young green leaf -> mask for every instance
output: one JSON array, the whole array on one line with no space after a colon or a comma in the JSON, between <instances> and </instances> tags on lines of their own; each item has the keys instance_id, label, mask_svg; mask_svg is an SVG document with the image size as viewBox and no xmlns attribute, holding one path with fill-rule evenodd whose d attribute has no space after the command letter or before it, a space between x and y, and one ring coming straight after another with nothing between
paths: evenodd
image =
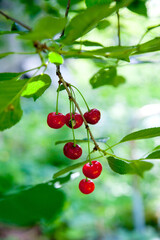
<instances>
[{"instance_id":1,"label":"young green leaf","mask_svg":"<svg viewBox=\"0 0 160 240\"><path fill-rule=\"evenodd\" d=\"M160 150L156 150L158 151L155 151L150 154L145 158L147 159L160 159Z\"/></svg>"},{"instance_id":2,"label":"young green leaf","mask_svg":"<svg viewBox=\"0 0 160 240\"><path fill-rule=\"evenodd\" d=\"M143 139L152 138L160 136L160 127L154 127L156 128L151 128L145 129L138 131L132 133L125 136L120 142L120 143L128 141Z\"/></svg>"},{"instance_id":3,"label":"young green leaf","mask_svg":"<svg viewBox=\"0 0 160 240\"><path fill-rule=\"evenodd\" d=\"M40 184L15 194L9 195L0 200L0 222L17 225L20 226L31 226L36 224L40 222L41 221L49 221L54 220L62 209L64 204L65 198L65 196L63 192L59 190L54 188L52 182L50 186L47 182L46 184Z\"/></svg>"},{"instance_id":4,"label":"young green leaf","mask_svg":"<svg viewBox=\"0 0 160 240\"><path fill-rule=\"evenodd\" d=\"M50 52L48 56L49 56L49 60L50 62L55 64L58 65L63 64L64 61L62 56L59 54L55 52Z\"/></svg>"},{"instance_id":5,"label":"young green leaf","mask_svg":"<svg viewBox=\"0 0 160 240\"><path fill-rule=\"evenodd\" d=\"M49 75L45 74L40 74L42 75L38 75L32 78L31 79L25 90L22 92L21 96L28 98L33 97L34 101L41 96L50 85L51 83L51 79Z\"/></svg>"},{"instance_id":6,"label":"young green leaf","mask_svg":"<svg viewBox=\"0 0 160 240\"><path fill-rule=\"evenodd\" d=\"M128 4L132 2L132 0L122 0L121 2L111 7L110 5L106 4L99 5L95 5L85 10L81 13L74 17L69 24L66 29L64 38L62 39L63 44L68 45L72 44L74 41L90 31L97 26L98 22L104 18L109 16L120 8L123 7L127 6Z\"/></svg>"},{"instance_id":7,"label":"young green leaf","mask_svg":"<svg viewBox=\"0 0 160 240\"><path fill-rule=\"evenodd\" d=\"M23 39L32 40L36 40L51 39L57 34L61 32L64 28L66 23L66 18L58 18L50 16L45 16L37 21L32 31L27 33L20 36L18 36L18 38Z\"/></svg>"}]
</instances>

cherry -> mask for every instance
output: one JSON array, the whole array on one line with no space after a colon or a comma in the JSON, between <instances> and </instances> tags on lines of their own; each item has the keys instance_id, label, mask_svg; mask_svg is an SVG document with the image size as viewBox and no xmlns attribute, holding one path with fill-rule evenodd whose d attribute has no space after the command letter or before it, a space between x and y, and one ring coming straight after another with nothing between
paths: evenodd
<instances>
[{"instance_id":1,"label":"cherry","mask_svg":"<svg viewBox=\"0 0 160 240\"><path fill-rule=\"evenodd\" d=\"M98 175L99 177L102 171L102 166L100 162L96 161L92 161L91 163L93 164L87 163L84 165L82 170L84 175L89 178L94 179L98 177Z\"/></svg>"},{"instance_id":2,"label":"cherry","mask_svg":"<svg viewBox=\"0 0 160 240\"><path fill-rule=\"evenodd\" d=\"M84 116L87 122L91 124L95 124L98 123L99 119L100 121L101 114L99 110L95 109L91 109L91 110L85 113Z\"/></svg>"},{"instance_id":3,"label":"cherry","mask_svg":"<svg viewBox=\"0 0 160 240\"><path fill-rule=\"evenodd\" d=\"M47 122L48 126L52 128L57 129L61 128L65 123L65 115L64 115L61 113L56 114L56 112L52 112L48 114L47 118Z\"/></svg>"},{"instance_id":4,"label":"cherry","mask_svg":"<svg viewBox=\"0 0 160 240\"><path fill-rule=\"evenodd\" d=\"M71 116L69 112L67 115L66 113L66 125L70 128L72 128L72 124L73 122L73 128L75 129L80 127L83 123L83 119L81 115L77 113L73 114L72 112L72 122L71 121Z\"/></svg>"},{"instance_id":5,"label":"cherry","mask_svg":"<svg viewBox=\"0 0 160 240\"><path fill-rule=\"evenodd\" d=\"M80 158L80 157L82 154L82 149L79 145L75 144L77 145L75 147L73 142L69 142L65 144L63 150L65 156L69 158L74 160Z\"/></svg>"},{"instance_id":6,"label":"cherry","mask_svg":"<svg viewBox=\"0 0 160 240\"><path fill-rule=\"evenodd\" d=\"M87 179L86 181L86 179L82 179L79 184L79 188L81 192L85 194L89 194L93 192L95 188L95 186L92 180Z\"/></svg>"}]
</instances>

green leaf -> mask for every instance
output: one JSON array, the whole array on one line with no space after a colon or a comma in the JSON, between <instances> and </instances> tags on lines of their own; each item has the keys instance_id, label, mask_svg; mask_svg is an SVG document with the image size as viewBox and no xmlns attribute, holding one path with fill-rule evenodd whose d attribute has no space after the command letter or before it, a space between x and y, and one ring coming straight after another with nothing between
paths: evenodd
<instances>
[{"instance_id":1,"label":"green leaf","mask_svg":"<svg viewBox=\"0 0 160 240\"><path fill-rule=\"evenodd\" d=\"M130 165L133 169L133 173L138 175L142 177L143 177L143 173L146 171L149 171L154 165L152 163L144 161L138 160L132 160L132 163L131 161Z\"/></svg>"},{"instance_id":2,"label":"green leaf","mask_svg":"<svg viewBox=\"0 0 160 240\"><path fill-rule=\"evenodd\" d=\"M109 0L85 0L86 6L89 7L96 5L105 4L109 4L113 1Z\"/></svg>"},{"instance_id":3,"label":"green leaf","mask_svg":"<svg viewBox=\"0 0 160 240\"><path fill-rule=\"evenodd\" d=\"M66 29L64 39L63 37L62 43L66 45L68 44L72 44L74 41L90 31L97 26L98 22L104 18L109 16L117 10L122 7L124 7L128 5L133 0L123 0L119 4L115 4L112 8L110 5L106 4L99 5L95 5L85 10L81 13L74 17L69 24Z\"/></svg>"},{"instance_id":4,"label":"green leaf","mask_svg":"<svg viewBox=\"0 0 160 240\"><path fill-rule=\"evenodd\" d=\"M22 111L20 105L20 94L22 89L26 86L27 80L12 81L8 80L9 81L0 81L0 130L5 130L3 129L9 128L17 123L20 119L22 115Z\"/></svg>"},{"instance_id":5,"label":"green leaf","mask_svg":"<svg viewBox=\"0 0 160 240\"><path fill-rule=\"evenodd\" d=\"M45 16L37 21L32 31L23 35L22 35L17 38L31 40L36 40L51 39L57 34L61 32L64 28L66 23L66 18L58 18L49 16Z\"/></svg>"},{"instance_id":6,"label":"green leaf","mask_svg":"<svg viewBox=\"0 0 160 240\"><path fill-rule=\"evenodd\" d=\"M156 128L151 128L145 129L138 131L132 133L125 136L120 142L120 143L123 142L142 139L152 138L160 136L160 127L154 127Z\"/></svg>"},{"instance_id":7,"label":"green leaf","mask_svg":"<svg viewBox=\"0 0 160 240\"><path fill-rule=\"evenodd\" d=\"M28 98L33 97L34 101L41 96L50 85L51 83L51 79L49 75L45 74L40 74L42 75L38 75L30 79L30 81L25 90L23 91L21 96Z\"/></svg>"},{"instance_id":8,"label":"green leaf","mask_svg":"<svg viewBox=\"0 0 160 240\"><path fill-rule=\"evenodd\" d=\"M114 46L110 47L106 47L95 50L90 51L90 54L95 55L99 55L109 58L107 57L111 58L115 58L127 61L129 62L130 60L129 61L129 57L134 51L135 53L136 47L134 46Z\"/></svg>"},{"instance_id":9,"label":"green leaf","mask_svg":"<svg viewBox=\"0 0 160 240\"><path fill-rule=\"evenodd\" d=\"M126 162L119 159L117 159L113 157L109 157L107 158L108 162L108 163L111 169L115 172L121 174L128 174L133 172L133 170L129 163Z\"/></svg>"},{"instance_id":10,"label":"green leaf","mask_svg":"<svg viewBox=\"0 0 160 240\"><path fill-rule=\"evenodd\" d=\"M87 160L76 164L74 164L63 169L57 172L53 175L53 179L55 179L62 175L67 173L82 166L89 161Z\"/></svg>"},{"instance_id":11,"label":"green leaf","mask_svg":"<svg viewBox=\"0 0 160 240\"><path fill-rule=\"evenodd\" d=\"M3 72L1 73L0 74L0 81L15 80L16 80L24 73L20 72L18 73L8 72Z\"/></svg>"},{"instance_id":12,"label":"green leaf","mask_svg":"<svg viewBox=\"0 0 160 240\"><path fill-rule=\"evenodd\" d=\"M77 44L87 46L98 46L102 47L104 46L100 43L92 41L84 40L86 41L75 41L74 44Z\"/></svg>"},{"instance_id":13,"label":"green leaf","mask_svg":"<svg viewBox=\"0 0 160 240\"><path fill-rule=\"evenodd\" d=\"M96 138L94 139L98 142L101 142L106 143L109 139L109 137L104 137L106 138ZM71 140L67 140L57 141L56 140L55 145L61 144L69 142L73 142L73 139L69 139ZM76 139L76 142L79 143L88 143L88 138L84 138L86 139ZM91 142L93 141L91 140L90 140Z\"/></svg>"},{"instance_id":14,"label":"green leaf","mask_svg":"<svg viewBox=\"0 0 160 240\"><path fill-rule=\"evenodd\" d=\"M150 154L145 158L147 159L160 159L160 150L156 150L158 151L155 151Z\"/></svg>"},{"instance_id":15,"label":"green leaf","mask_svg":"<svg viewBox=\"0 0 160 240\"><path fill-rule=\"evenodd\" d=\"M131 11L144 16L147 16L147 9L145 4L146 2L146 0L134 0L128 7L129 11L130 9Z\"/></svg>"},{"instance_id":16,"label":"green leaf","mask_svg":"<svg viewBox=\"0 0 160 240\"><path fill-rule=\"evenodd\" d=\"M152 150L156 151L154 150L159 150L160 149L160 145L157 146Z\"/></svg>"},{"instance_id":17,"label":"green leaf","mask_svg":"<svg viewBox=\"0 0 160 240\"><path fill-rule=\"evenodd\" d=\"M158 38L155 38L138 46L138 48L136 52L133 54L138 54L150 52L159 51L160 49L160 37L156 37Z\"/></svg>"},{"instance_id":18,"label":"green leaf","mask_svg":"<svg viewBox=\"0 0 160 240\"><path fill-rule=\"evenodd\" d=\"M103 20L99 22L96 27L97 27L98 30L102 30L109 26L110 26L110 22L107 20Z\"/></svg>"},{"instance_id":19,"label":"green leaf","mask_svg":"<svg viewBox=\"0 0 160 240\"><path fill-rule=\"evenodd\" d=\"M59 177L54 179L54 180L51 181L53 184L58 183L61 185L65 183L66 183L71 180L71 175L74 173L70 172L67 176L63 177Z\"/></svg>"},{"instance_id":20,"label":"green leaf","mask_svg":"<svg viewBox=\"0 0 160 240\"><path fill-rule=\"evenodd\" d=\"M65 90L65 88L63 84L62 84L58 87L57 92L59 91L61 91Z\"/></svg>"},{"instance_id":21,"label":"green leaf","mask_svg":"<svg viewBox=\"0 0 160 240\"><path fill-rule=\"evenodd\" d=\"M8 105L8 106L4 111L0 111L0 131L4 130L11 127L17 123L21 118L23 113L20 105L20 99L15 99L12 103ZM0 99L1 101L1 96Z\"/></svg>"},{"instance_id":22,"label":"green leaf","mask_svg":"<svg viewBox=\"0 0 160 240\"><path fill-rule=\"evenodd\" d=\"M50 62L58 65L63 64L64 61L62 56L59 54L55 52L50 52L48 56L49 56L49 60Z\"/></svg>"},{"instance_id":23,"label":"green leaf","mask_svg":"<svg viewBox=\"0 0 160 240\"><path fill-rule=\"evenodd\" d=\"M143 176L143 173L146 171L150 170L153 166L153 164L149 162L137 160L132 160L131 163L128 163L122 160L112 157L108 157L107 159L110 167L114 172L121 174L136 174L140 176Z\"/></svg>"},{"instance_id":24,"label":"green leaf","mask_svg":"<svg viewBox=\"0 0 160 240\"><path fill-rule=\"evenodd\" d=\"M0 31L0 35L11 34L19 34L23 32L19 31Z\"/></svg>"},{"instance_id":25,"label":"green leaf","mask_svg":"<svg viewBox=\"0 0 160 240\"><path fill-rule=\"evenodd\" d=\"M104 69L105 68L100 69L95 75L94 74L90 80L90 84L91 84L93 88L97 88L105 85L111 85L115 87L116 87L125 82L125 78L121 76L117 76L117 71L115 67L111 67Z\"/></svg>"},{"instance_id":26,"label":"green leaf","mask_svg":"<svg viewBox=\"0 0 160 240\"><path fill-rule=\"evenodd\" d=\"M0 221L4 223L12 224L20 226L31 226L36 224L42 221L50 221L56 218L62 209L64 204L65 197L62 191L59 190L54 188L52 183L51 185L47 184L40 184L33 187L15 194L9 195L0 200Z\"/></svg>"},{"instance_id":27,"label":"green leaf","mask_svg":"<svg viewBox=\"0 0 160 240\"><path fill-rule=\"evenodd\" d=\"M12 54L16 53L14 52L8 52L4 53L0 53L0 59Z\"/></svg>"}]
</instances>

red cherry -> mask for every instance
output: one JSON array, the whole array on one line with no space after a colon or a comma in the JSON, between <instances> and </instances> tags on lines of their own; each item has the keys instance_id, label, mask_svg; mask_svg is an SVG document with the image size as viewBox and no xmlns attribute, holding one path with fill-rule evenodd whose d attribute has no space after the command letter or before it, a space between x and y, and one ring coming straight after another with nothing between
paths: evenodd
<instances>
[{"instance_id":1,"label":"red cherry","mask_svg":"<svg viewBox=\"0 0 160 240\"><path fill-rule=\"evenodd\" d=\"M82 170L84 175L89 178L94 179L98 177L98 175L99 177L102 171L102 166L100 162L96 161L92 161L92 165L89 163L87 163L84 165Z\"/></svg>"},{"instance_id":2,"label":"red cherry","mask_svg":"<svg viewBox=\"0 0 160 240\"><path fill-rule=\"evenodd\" d=\"M89 194L93 192L95 188L95 186L93 182L94 181L87 179L89 180L83 179L82 179L79 184L79 188L81 192L85 194Z\"/></svg>"},{"instance_id":3,"label":"red cherry","mask_svg":"<svg viewBox=\"0 0 160 240\"><path fill-rule=\"evenodd\" d=\"M67 115L66 113L66 125L70 128L72 128L72 124L73 122L73 128L75 129L80 127L83 123L83 119L81 115L77 113L73 114L72 112L72 123L71 122L71 116L69 112Z\"/></svg>"},{"instance_id":4,"label":"red cherry","mask_svg":"<svg viewBox=\"0 0 160 240\"><path fill-rule=\"evenodd\" d=\"M91 109L91 110L85 113L84 116L87 122L91 124L95 124L98 123L99 119L100 121L101 115L101 114L99 110L95 109Z\"/></svg>"},{"instance_id":5,"label":"red cherry","mask_svg":"<svg viewBox=\"0 0 160 240\"><path fill-rule=\"evenodd\" d=\"M80 158L80 157L82 154L82 149L79 145L75 144L77 145L75 147L73 142L69 142L65 144L63 150L65 156L69 158L74 160Z\"/></svg>"},{"instance_id":6,"label":"red cherry","mask_svg":"<svg viewBox=\"0 0 160 240\"><path fill-rule=\"evenodd\" d=\"M65 123L65 116L61 113L56 114L56 112L52 112L48 114L47 118L47 122L48 126L52 128L57 129L61 128Z\"/></svg>"}]
</instances>

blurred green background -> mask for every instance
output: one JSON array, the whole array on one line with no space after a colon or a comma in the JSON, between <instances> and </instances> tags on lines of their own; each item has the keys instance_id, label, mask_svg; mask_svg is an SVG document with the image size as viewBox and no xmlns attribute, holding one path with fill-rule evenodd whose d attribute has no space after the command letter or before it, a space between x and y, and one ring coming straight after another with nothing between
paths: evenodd
<instances>
[{"instance_id":1,"label":"blurred green background","mask_svg":"<svg viewBox=\"0 0 160 240\"><path fill-rule=\"evenodd\" d=\"M0 224L0 239L19 240L35 239L40 240L116 240L160 240L160 194L159 190L160 182L159 170L160 171L159 161L154 162L154 167L150 172L146 172L143 179L133 176L122 176L114 173L109 168L106 160L102 158L103 170L102 175L95 182L96 190L90 195L83 195L79 192L78 185L80 180L83 176L80 168L71 176L72 180L63 185L62 189L66 195L66 203L58 218L50 223L43 223L30 229L20 228ZM88 81L98 69L101 63L97 61L72 59L66 60L62 68L62 73L66 81L70 82L81 90L91 108L98 108L102 114L101 122L91 128L95 137L109 137L108 144L114 144L131 131L146 128L160 126L160 90L159 72L160 66L158 52L130 58L131 64L121 62L118 73L126 78L126 83L121 85L117 88L106 86L93 90ZM55 111L57 78L55 74L55 69L54 65L49 65L47 72L51 77L53 82L51 87L35 102L31 99L22 99L23 116L20 122L11 128L0 133L0 197L19 190L26 186L49 181L55 172L73 163L63 155L63 145L55 145L55 141L73 138L71 130L66 126L58 130L50 129L45 122L49 112ZM146 2L148 17L136 14L126 9L121 10L121 36L123 45L130 45L138 43L147 26L158 24L160 13L160 4L158 0L151 0ZM32 25L36 18L47 13L57 16L64 15L66 1L40 1L28 0L4 1L0 0L0 7L9 14ZM152 140L141 140L136 142L126 143L119 147L115 148L115 153L122 157L135 159L143 156L159 144L159 138ZM21 56L13 55L0 60L0 72L24 71L40 64L39 58L34 56ZM96 29L87 34L87 39L97 41L107 46L117 44L116 16L112 16L108 20L110 24L105 30ZM21 51L33 48L30 44L16 39L16 35L0 37L0 52L11 51ZM67 95L63 90L60 94L59 111L65 114L69 112L69 104ZM84 1L73 1L71 16L77 11L84 8ZM0 29L5 30L10 27L10 22L0 16ZM81 139L86 137L86 130L82 127L75 131L76 137ZM146 36L144 41L159 35L159 29L155 29ZM87 155L87 145L82 143L83 154L80 160L75 162L84 160ZM83 112L87 111L83 102L77 92L77 99Z\"/></svg>"}]
</instances>

